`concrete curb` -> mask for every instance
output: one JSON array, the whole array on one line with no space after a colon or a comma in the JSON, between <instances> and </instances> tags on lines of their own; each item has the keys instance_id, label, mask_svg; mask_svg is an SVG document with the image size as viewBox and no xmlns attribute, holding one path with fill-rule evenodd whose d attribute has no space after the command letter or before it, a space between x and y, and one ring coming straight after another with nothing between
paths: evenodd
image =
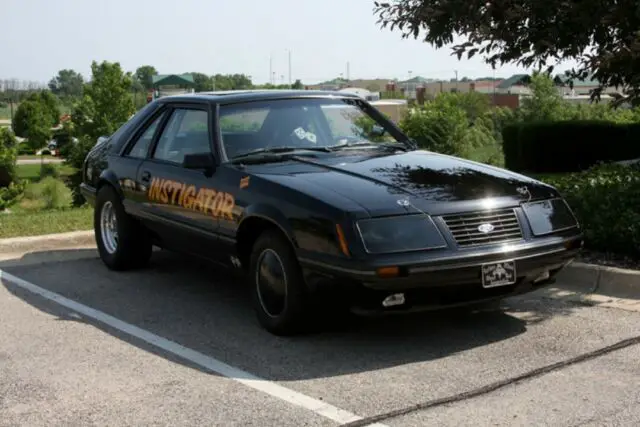
<instances>
[{"instance_id":1,"label":"concrete curb","mask_svg":"<svg viewBox=\"0 0 640 427\"><path fill-rule=\"evenodd\" d=\"M12 238L0 239L0 254L5 253L12 253L38 251L38 252L56 249L91 246L95 245L94 230L87 230L85 231L78 231L35 236L29 236Z\"/></svg>"},{"instance_id":2,"label":"concrete curb","mask_svg":"<svg viewBox=\"0 0 640 427\"><path fill-rule=\"evenodd\" d=\"M640 300L640 271L578 262L573 262L557 275L557 279L558 287L572 291L587 294L594 294L617 298L630 299L636 299Z\"/></svg>"}]
</instances>

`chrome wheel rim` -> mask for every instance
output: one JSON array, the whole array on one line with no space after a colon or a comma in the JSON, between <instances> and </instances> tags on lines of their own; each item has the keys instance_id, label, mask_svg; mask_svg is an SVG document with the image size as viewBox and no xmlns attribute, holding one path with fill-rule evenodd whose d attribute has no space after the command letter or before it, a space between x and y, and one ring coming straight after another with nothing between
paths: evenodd
<instances>
[{"instance_id":1,"label":"chrome wheel rim","mask_svg":"<svg viewBox=\"0 0 640 427\"><path fill-rule=\"evenodd\" d=\"M103 205L101 212L100 223L101 236L104 248L109 254L113 254L117 250L118 244L118 237L116 213L112 202L108 201Z\"/></svg>"},{"instance_id":2,"label":"chrome wheel rim","mask_svg":"<svg viewBox=\"0 0 640 427\"><path fill-rule=\"evenodd\" d=\"M284 311L286 303L287 289L287 278L284 266L282 260L276 252L270 249L264 249L258 258L255 279L258 298L264 312L271 317L276 317Z\"/></svg>"}]
</instances>

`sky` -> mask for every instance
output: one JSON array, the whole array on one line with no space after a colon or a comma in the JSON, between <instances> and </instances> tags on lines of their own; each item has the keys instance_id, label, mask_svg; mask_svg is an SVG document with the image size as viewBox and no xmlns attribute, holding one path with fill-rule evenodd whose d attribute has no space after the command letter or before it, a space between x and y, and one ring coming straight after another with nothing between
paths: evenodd
<instances>
[{"instance_id":1,"label":"sky","mask_svg":"<svg viewBox=\"0 0 640 427\"><path fill-rule=\"evenodd\" d=\"M457 69L459 78L493 76L494 71L479 58L459 61L448 47L437 50L420 41L402 38L400 32L380 28L372 0L56 0L0 0L3 41L0 56L0 79L15 78L46 83L61 69L71 68L89 78L92 60L119 62L126 71L134 71L140 65L153 65L162 74L193 72L212 74L245 73L256 83L270 82L270 68L275 72L277 83L289 83L289 51L291 59L291 79L313 84L343 75L352 78L397 78L401 80L417 76L442 79L454 78ZM504 77L528 71L511 64L495 70L495 76Z\"/></svg>"}]
</instances>

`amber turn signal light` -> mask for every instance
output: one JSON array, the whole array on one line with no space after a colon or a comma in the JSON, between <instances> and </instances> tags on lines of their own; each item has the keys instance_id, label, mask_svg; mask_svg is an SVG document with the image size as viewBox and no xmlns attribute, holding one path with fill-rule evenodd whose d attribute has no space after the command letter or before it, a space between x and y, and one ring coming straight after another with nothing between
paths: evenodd
<instances>
[{"instance_id":1,"label":"amber turn signal light","mask_svg":"<svg viewBox=\"0 0 640 427\"><path fill-rule=\"evenodd\" d=\"M376 270L376 275L377 273L378 277L385 278L395 277L399 276L400 270L399 272L399 267L395 266L390 266L388 267L381 267Z\"/></svg>"},{"instance_id":2,"label":"amber turn signal light","mask_svg":"<svg viewBox=\"0 0 640 427\"><path fill-rule=\"evenodd\" d=\"M341 250L346 257L350 256L350 255L347 243L342 229L340 225L336 223L336 231L339 243Z\"/></svg>"}]
</instances>

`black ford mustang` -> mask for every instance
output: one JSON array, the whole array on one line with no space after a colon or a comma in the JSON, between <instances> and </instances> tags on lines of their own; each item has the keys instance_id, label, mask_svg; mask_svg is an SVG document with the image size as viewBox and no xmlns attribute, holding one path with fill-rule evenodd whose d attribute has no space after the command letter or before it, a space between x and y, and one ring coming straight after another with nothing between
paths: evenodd
<instances>
[{"instance_id":1,"label":"black ford mustang","mask_svg":"<svg viewBox=\"0 0 640 427\"><path fill-rule=\"evenodd\" d=\"M334 315L338 308L362 313L406 311L479 304L534 290L553 281L556 274L574 258L583 245L582 231L568 205L553 187L509 171L420 149L393 124L363 99L342 93L306 91L232 91L173 96L154 100L108 138L96 144L86 158L81 188L85 198L95 207L95 234L100 256L109 269L120 270L142 266L150 259L153 245L201 257L247 272L259 323L273 334L299 333L311 318Z\"/></svg>"}]
</instances>

